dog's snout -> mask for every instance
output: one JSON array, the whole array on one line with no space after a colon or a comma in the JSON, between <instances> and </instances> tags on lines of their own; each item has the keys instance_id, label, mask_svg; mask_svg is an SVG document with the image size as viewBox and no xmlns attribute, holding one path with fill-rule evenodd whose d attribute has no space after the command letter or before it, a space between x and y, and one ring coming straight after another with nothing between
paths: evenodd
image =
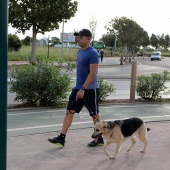
<instances>
[{"instance_id":1,"label":"dog's snout","mask_svg":"<svg viewBox=\"0 0 170 170\"><path fill-rule=\"evenodd\" d=\"M91 137L93 138L97 138L96 137L93 133Z\"/></svg>"},{"instance_id":2,"label":"dog's snout","mask_svg":"<svg viewBox=\"0 0 170 170\"><path fill-rule=\"evenodd\" d=\"M103 134L101 133L97 134L93 133L91 137L94 138L99 137Z\"/></svg>"}]
</instances>

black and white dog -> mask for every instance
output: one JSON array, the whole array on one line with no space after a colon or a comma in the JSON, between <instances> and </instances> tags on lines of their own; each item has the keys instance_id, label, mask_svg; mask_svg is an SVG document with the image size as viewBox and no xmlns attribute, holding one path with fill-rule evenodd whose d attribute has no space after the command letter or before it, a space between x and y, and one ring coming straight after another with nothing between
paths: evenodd
<instances>
[{"instance_id":1,"label":"black and white dog","mask_svg":"<svg viewBox=\"0 0 170 170\"><path fill-rule=\"evenodd\" d=\"M112 159L116 159L116 157L120 150L121 146L122 143L124 139L129 138L132 142L130 148L126 151L129 152L135 144L136 142L134 136L136 136L138 137L140 141L144 143L144 148L139 152L144 153L146 149L148 142L147 133L150 129L146 127L145 123L139 118L128 118L130 119L111 121L99 121L95 124L94 128L94 132L92 136L94 138L101 134L104 136L107 141L107 142L104 146L104 153ZM114 156L110 156L109 152L107 151L107 147L112 143L116 143L117 145L116 150Z\"/></svg>"}]
</instances>

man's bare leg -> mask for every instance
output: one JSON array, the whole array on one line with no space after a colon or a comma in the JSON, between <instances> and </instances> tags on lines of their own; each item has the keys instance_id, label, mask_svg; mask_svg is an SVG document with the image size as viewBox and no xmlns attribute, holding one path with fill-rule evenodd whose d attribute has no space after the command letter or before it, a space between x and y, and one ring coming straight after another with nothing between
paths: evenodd
<instances>
[{"instance_id":1,"label":"man's bare leg","mask_svg":"<svg viewBox=\"0 0 170 170\"><path fill-rule=\"evenodd\" d=\"M72 123L72 122L74 115L75 114L71 114L75 112L74 110L69 110L71 111L67 110L66 113L63 123L62 132L62 134L66 135L67 132Z\"/></svg>"},{"instance_id":2,"label":"man's bare leg","mask_svg":"<svg viewBox=\"0 0 170 170\"><path fill-rule=\"evenodd\" d=\"M97 121L95 120L100 120L100 116L101 115L97 114L92 117L93 119L94 125L95 125ZM99 141L98 140L98 136L96 139L95 137L95 142Z\"/></svg>"}]
</instances>

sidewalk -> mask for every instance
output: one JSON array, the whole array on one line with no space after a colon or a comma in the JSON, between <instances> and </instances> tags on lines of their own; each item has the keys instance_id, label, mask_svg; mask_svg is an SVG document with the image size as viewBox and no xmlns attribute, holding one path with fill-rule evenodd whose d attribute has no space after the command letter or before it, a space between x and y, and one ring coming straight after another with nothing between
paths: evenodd
<instances>
[{"instance_id":1,"label":"sidewalk","mask_svg":"<svg viewBox=\"0 0 170 170\"><path fill-rule=\"evenodd\" d=\"M111 169L122 170L168 170L170 166L170 160L169 162L170 152L170 141L169 143L170 135L170 122L160 122L152 123L154 122L145 124L152 130L148 132L149 143L147 148L146 153L142 154L138 151L144 146L138 140L135 146L130 153L125 153L130 144L130 140L125 141L122 145L121 151L116 160L111 160L106 156L103 153L102 147L98 147L90 148L85 145L92 140L90 137L93 131L93 128L84 129L70 130L67 136L65 146L64 148L60 148L48 142L47 143L47 139L56 135L56 133L52 132L48 133L23 136L13 137L8 138L8 149L7 158L8 156L7 169L10 170L67 170L107 170ZM112 155L115 150L115 144L112 144L109 148L109 151Z\"/></svg>"}]
</instances>

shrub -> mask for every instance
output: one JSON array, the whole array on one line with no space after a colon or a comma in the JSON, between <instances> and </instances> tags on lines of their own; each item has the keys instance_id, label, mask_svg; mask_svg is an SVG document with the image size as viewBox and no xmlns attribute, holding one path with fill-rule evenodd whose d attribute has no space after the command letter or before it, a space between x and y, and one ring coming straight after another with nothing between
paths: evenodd
<instances>
[{"instance_id":1,"label":"shrub","mask_svg":"<svg viewBox=\"0 0 170 170\"><path fill-rule=\"evenodd\" d=\"M167 87L165 86L165 82L168 80L170 80L169 73L168 71L164 71L163 74L163 75L155 73L151 74L151 77L142 75L137 77L136 92L137 90L138 95L142 98L146 100L151 100L159 98L161 98L160 94L168 94L170 93L169 89L168 91L166 91Z\"/></svg>"},{"instance_id":2,"label":"shrub","mask_svg":"<svg viewBox=\"0 0 170 170\"><path fill-rule=\"evenodd\" d=\"M18 67L17 66L13 67L12 72L11 70L10 92L15 92L16 94L15 101L20 101L29 105L34 106L54 106L59 105L68 97L68 93L70 90L71 79L70 78L66 72L63 72L63 68L61 71L62 66L61 68L62 63L60 60L60 62L57 66L53 64L54 63L49 60L40 58L42 59L37 60L37 64L35 66L31 65L27 65ZM68 69L66 69L67 71L68 73Z\"/></svg>"},{"instance_id":3,"label":"shrub","mask_svg":"<svg viewBox=\"0 0 170 170\"><path fill-rule=\"evenodd\" d=\"M108 96L109 96L110 93L115 92L115 87L111 84L109 84L106 82L100 77L99 78L99 82L100 90L99 101L105 100L104 99Z\"/></svg>"},{"instance_id":4,"label":"shrub","mask_svg":"<svg viewBox=\"0 0 170 170\"><path fill-rule=\"evenodd\" d=\"M17 35L8 34L8 51L11 51L9 52L14 51L19 51L22 46L22 43Z\"/></svg>"},{"instance_id":5,"label":"shrub","mask_svg":"<svg viewBox=\"0 0 170 170\"><path fill-rule=\"evenodd\" d=\"M31 43L31 37L27 36L22 40L22 44L26 46L30 45L29 46L32 44Z\"/></svg>"}]
</instances>

